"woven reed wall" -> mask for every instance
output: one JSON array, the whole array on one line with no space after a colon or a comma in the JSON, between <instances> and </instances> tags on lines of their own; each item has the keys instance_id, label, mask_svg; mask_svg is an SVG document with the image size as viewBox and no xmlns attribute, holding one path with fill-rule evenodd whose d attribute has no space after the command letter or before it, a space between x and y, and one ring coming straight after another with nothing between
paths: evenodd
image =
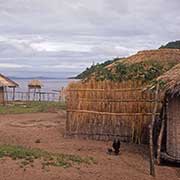
<instances>
[{"instance_id":1,"label":"woven reed wall","mask_svg":"<svg viewBox=\"0 0 180 180\"><path fill-rule=\"evenodd\" d=\"M153 92L147 92L141 91L145 88L141 81L128 81L120 83L117 83L109 81L92 81L84 83L79 82L75 83L71 83L68 88L67 95L67 111L66 134L72 136L94 139L99 140L111 140L115 136L119 136L121 140L128 141L132 141L138 143L142 142L147 141L148 135L147 127L151 119L155 100L155 96ZM162 102L158 101L158 109L162 108L161 107L161 103Z\"/></svg>"},{"instance_id":2,"label":"woven reed wall","mask_svg":"<svg viewBox=\"0 0 180 180\"><path fill-rule=\"evenodd\" d=\"M177 96L173 97L175 98L169 99L168 107L167 118L167 140L166 144L167 148L167 153L171 156L175 158L180 160L180 97L175 97Z\"/></svg>"}]
</instances>

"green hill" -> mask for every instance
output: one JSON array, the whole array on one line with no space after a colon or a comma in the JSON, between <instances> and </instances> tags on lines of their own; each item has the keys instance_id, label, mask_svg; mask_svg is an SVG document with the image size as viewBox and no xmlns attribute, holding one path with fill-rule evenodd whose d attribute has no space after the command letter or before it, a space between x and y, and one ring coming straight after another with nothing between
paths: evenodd
<instances>
[{"instance_id":1,"label":"green hill","mask_svg":"<svg viewBox=\"0 0 180 180\"><path fill-rule=\"evenodd\" d=\"M167 45L163 45L158 49L167 48L176 49L180 49L180 40L176 40L178 41L173 41L166 44Z\"/></svg>"},{"instance_id":2,"label":"green hill","mask_svg":"<svg viewBox=\"0 0 180 180\"><path fill-rule=\"evenodd\" d=\"M81 73L74 78L79 79L84 79L88 77L93 73L97 71L102 69L108 65L111 64L116 61L120 60L122 58L115 58L112 60L108 60L104 62L99 64L98 62L96 65L92 65L91 67L87 67L86 70Z\"/></svg>"},{"instance_id":3,"label":"green hill","mask_svg":"<svg viewBox=\"0 0 180 180\"><path fill-rule=\"evenodd\" d=\"M74 78L79 79L85 79L89 77L94 73L100 77L105 76L108 78L113 79L112 75L109 69L105 68L107 66L114 63L114 62L118 62L115 64L118 64L120 59L120 63L123 58L115 58L112 60L108 60L103 63L99 63L90 67L86 68L86 70L85 70ZM180 49L180 40L178 40L176 41L169 42L165 45L163 45L158 49ZM160 53L156 55L158 56L153 58L161 57L159 56L165 56L165 52L164 51L164 55L163 54L159 55L162 52L160 51L158 52ZM124 74L125 68L124 66L122 67L118 70L124 72L121 74ZM144 59L144 56L141 58ZM138 57L140 56L138 53ZM141 54L143 54L142 51ZM135 57L133 56L132 56L130 57ZM131 61L136 61L134 60L133 60ZM119 64L118 68L120 66Z\"/></svg>"}]
</instances>

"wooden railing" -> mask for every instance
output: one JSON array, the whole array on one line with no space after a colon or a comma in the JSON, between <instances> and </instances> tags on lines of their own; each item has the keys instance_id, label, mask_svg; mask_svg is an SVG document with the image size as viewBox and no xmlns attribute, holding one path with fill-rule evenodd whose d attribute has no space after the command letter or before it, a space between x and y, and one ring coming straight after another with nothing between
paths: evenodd
<instances>
[{"instance_id":1,"label":"wooden railing","mask_svg":"<svg viewBox=\"0 0 180 180\"><path fill-rule=\"evenodd\" d=\"M63 95L61 95L60 91L59 93L57 92L27 92L19 91L12 93L14 92L8 91L5 93L6 98L5 99L9 101L52 101L50 102L57 101L64 101L65 99Z\"/></svg>"}]
</instances>

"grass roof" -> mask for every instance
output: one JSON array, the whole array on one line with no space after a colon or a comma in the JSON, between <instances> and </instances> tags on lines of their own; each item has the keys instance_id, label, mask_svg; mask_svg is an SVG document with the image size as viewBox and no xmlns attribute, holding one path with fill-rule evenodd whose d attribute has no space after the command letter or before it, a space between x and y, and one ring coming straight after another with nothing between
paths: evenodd
<instances>
[{"instance_id":1,"label":"grass roof","mask_svg":"<svg viewBox=\"0 0 180 180\"><path fill-rule=\"evenodd\" d=\"M176 95L180 95L180 63L176 65L168 71L163 74L157 78L157 81L163 83L164 85L163 87L164 91L165 91L173 96Z\"/></svg>"},{"instance_id":2,"label":"grass roof","mask_svg":"<svg viewBox=\"0 0 180 180\"><path fill-rule=\"evenodd\" d=\"M28 87L37 88L41 88L43 84L42 83L40 80L32 80L28 83Z\"/></svg>"},{"instance_id":3,"label":"grass roof","mask_svg":"<svg viewBox=\"0 0 180 180\"><path fill-rule=\"evenodd\" d=\"M5 76L1 74L0 75L0 87L18 87L18 84L12 80Z\"/></svg>"},{"instance_id":4,"label":"grass roof","mask_svg":"<svg viewBox=\"0 0 180 180\"><path fill-rule=\"evenodd\" d=\"M178 49L160 49L156 50L151 50L138 52L138 53L129 57L120 60L105 67L106 68L97 69L97 71L89 78L94 78L97 80L110 80L118 82L129 80L141 80L147 83L152 83L152 82L157 80L158 77L162 75L168 71L176 65L180 63L180 50Z\"/></svg>"}]
</instances>

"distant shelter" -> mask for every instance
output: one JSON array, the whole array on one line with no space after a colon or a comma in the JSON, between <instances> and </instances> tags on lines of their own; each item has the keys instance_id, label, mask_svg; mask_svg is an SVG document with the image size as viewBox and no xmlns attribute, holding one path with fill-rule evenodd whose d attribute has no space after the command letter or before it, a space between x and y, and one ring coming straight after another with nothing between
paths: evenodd
<instances>
[{"instance_id":1,"label":"distant shelter","mask_svg":"<svg viewBox=\"0 0 180 180\"><path fill-rule=\"evenodd\" d=\"M17 83L5 76L1 74L0 75L0 104L6 104L6 103L8 100L8 95L7 90L8 88L12 88L13 90L13 100L15 97L15 88L19 86Z\"/></svg>"},{"instance_id":2,"label":"distant shelter","mask_svg":"<svg viewBox=\"0 0 180 180\"><path fill-rule=\"evenodd\" d=\"M37 93L39 94L39 101L41 99L40 95L41 95L40 91L41 93L41 89L43 86L42 82L39 80L34 80L36 79L32 80L28 83L28 95L29 93L28 97L29 95L28 99L30 99L30 93L32 89L33 91L33 98L34 100Z\"/></svg>"}]
</instances>

